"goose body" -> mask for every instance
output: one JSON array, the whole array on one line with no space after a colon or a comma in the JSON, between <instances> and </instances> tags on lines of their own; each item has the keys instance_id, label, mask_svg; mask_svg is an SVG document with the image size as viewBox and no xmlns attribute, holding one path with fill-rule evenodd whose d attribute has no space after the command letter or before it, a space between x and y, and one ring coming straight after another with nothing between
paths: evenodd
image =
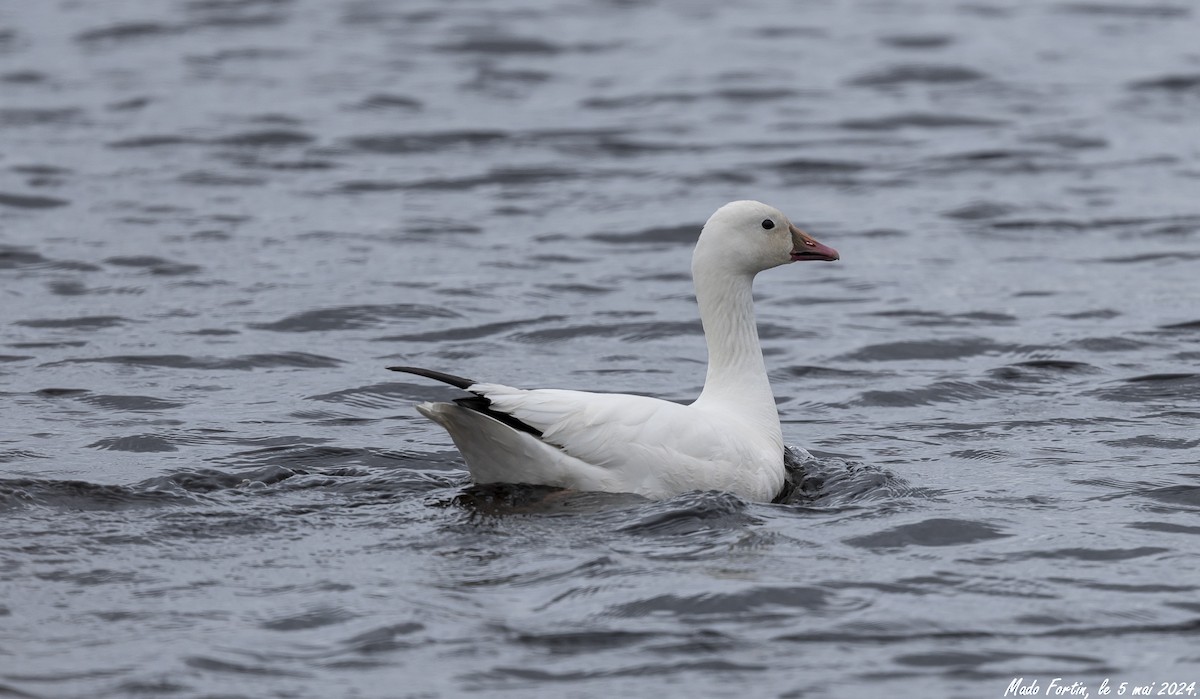
<instances>
[{"instance_id":1,"label":"goose body","mask_svg":"<svg viewBox=\"0 0 1200 699\"><path fill-rule=\"evenodd\" d=\"M838 252L810 238L776 209L755 201L736 201L719 208L703 227L693 255L692 271L709 357L705 386L699 398L688 405L642 396L554 389L524 389L473 380L416 367L388 368L436 379L468 391L473 396L448 403L422 403L416 410L447 430L477 483L527 483L590 491L629 492L658 500L691 490L720 490L758 501L770 501L780 492L785 481L784 446L778 414L766 371L754 317L751 282L759 271L800 260L838 260Z\"/></svg>"}]
</instances>

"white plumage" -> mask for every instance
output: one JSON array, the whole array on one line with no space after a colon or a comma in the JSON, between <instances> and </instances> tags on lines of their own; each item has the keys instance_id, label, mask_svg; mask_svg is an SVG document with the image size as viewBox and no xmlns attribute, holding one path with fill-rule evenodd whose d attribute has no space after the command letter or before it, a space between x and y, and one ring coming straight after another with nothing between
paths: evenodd
<instances>
[{"instance_id":1,"label":"white plumage","mask_svg":"<svg viewBox=\"0 0 1200 699\"><path fill-rule=\"evenodd\" d=\"M769 501L779 494L785 480L784 447L778 415L762 355L753 312L752 283L757 272L797 260L838 260L838 252L811 239L776 209L755 201L736 201L719 208L703 227L693 255L692 272L710 359L704 390L690 406L642 396L549 389L526 390L410 367L389 368L433 378L469 391L475 396L450 403L422 403L416 409L448 431L477 483L501 482L539 484L580 490L636 493L649 498L663 498L691 490L728 491L752 500Z\"/></svg>"}]
</instances>

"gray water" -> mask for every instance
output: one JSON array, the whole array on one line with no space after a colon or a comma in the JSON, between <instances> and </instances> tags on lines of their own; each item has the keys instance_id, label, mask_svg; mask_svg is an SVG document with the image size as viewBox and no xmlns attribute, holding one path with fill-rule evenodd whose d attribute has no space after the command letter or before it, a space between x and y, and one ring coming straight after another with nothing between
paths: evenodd
<instances>
[{"instance_id":1,"label":"gray water","mask_svg":"<svg viewBox=\"0 0 1200 699\"><path fill-rule=\"evenodd\" d=\"M1200 681L1200 124L1200 7L1144 2L685 2L282 0L8 0L0 15L0 697L860 696L1001 697L1014 679L1086 686ZM459 395L451 389L383 370L401 362L517 385L644 393L687 402L701 389L705 355L688 273L691 245L709 212L739 197L768 201L843 255L839 264L794 264L759 277L759 323L788 443L811 451L787 503L761 504L700 492L662 502L523 487L473 488L448 436L413 412L414 402Z\"/></svg>"}]
</instances>

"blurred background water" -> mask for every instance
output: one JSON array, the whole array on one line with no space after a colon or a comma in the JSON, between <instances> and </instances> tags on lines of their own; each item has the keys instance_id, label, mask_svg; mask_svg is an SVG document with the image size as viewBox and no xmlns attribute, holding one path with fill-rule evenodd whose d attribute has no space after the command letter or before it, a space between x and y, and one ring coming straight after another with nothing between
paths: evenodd
<instances>
[{"instance_id":1,"label":"blurred background water","mask_svg":"<svg viewBox=\"0 0 1200 699\"><path fill-rule=\"evenodd\" d=\"M0 697L849 696L1000 697L1014 677L1115 684L1200 680L1200 544L1200 11L1187 2L680 1L52 0L0 4ZM739 197L768 201L843 254L840 264L787 266L758 279L759 321L788 443L811 450L799 492L779 506L700 492L657 503L626 496L472 487L447 435L414 413L412 403L456 393L382 368L404 362L517 385L641 392L686 402L700 391L705 355L688 273L691 244L711 210Z\"/></svg>"}]
</instances>

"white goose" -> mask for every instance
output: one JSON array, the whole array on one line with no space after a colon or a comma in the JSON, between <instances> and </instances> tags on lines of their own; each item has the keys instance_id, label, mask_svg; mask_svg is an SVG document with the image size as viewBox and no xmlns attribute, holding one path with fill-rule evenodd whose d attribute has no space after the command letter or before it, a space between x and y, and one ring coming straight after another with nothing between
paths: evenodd
<instances>
[{"instance_id":1,"label":"white goose","mask_svg":"<svg viewBox=\"0 0 1200 699\"><path fill-rule=\"evenodd\" d=\"M764 363L753 310L752 282L758 272L798 260L839 260L837 251L810 238L776 209L756 201L736 201L719 208L704 225L693 255L692 273L709 356L705 388L690 406L644 396L551 389L526 390L493 383L484 383L412 366L388 368L439 380L475 394L449 403L422 403L416 410L446 429L466 461L474 481L536 484L588 491L627 492L658 500L691 490L723 490L754 501L769 501L779 494L785 482L784 446L778 414Z\"/></svg>"}]
</instances>

